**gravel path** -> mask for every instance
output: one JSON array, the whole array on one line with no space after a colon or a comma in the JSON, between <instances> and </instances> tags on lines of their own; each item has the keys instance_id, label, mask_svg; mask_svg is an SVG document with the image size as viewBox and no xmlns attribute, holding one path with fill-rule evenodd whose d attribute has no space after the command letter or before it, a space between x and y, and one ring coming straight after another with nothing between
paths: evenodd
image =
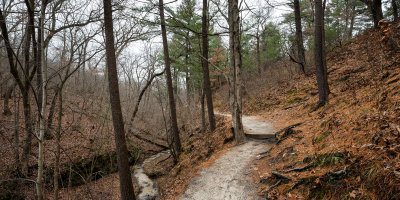
<instances>
[{"instance_id":1,"label":"gravel path","mask_svg":"<svg viewBox=\"0 0 400 200\"><path fill-rule=\"evenodd\" d=\"M249 140L248 142L232 148L215 161L215 162L212 166L202 169L199 175L190 181L186 191L179 199L186 200L240 200L261 199L256 194L257 191L251 183L250 177L251 169L250 167L251 161L255 159L258 154L266 150L270 144L266 141ZM249 119L244 121L244 127L248 130L256 129L258 132L273 133L272 125L267 124L261 124L266 122L261 122L259 121L255 122Z\"/></svg>"}]
</instances>

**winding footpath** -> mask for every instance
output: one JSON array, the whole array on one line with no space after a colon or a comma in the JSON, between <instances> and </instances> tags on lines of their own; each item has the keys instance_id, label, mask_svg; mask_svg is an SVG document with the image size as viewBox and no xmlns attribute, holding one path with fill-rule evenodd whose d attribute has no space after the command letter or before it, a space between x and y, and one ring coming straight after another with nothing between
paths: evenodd
<instances>
[{"instance_id":1,"label":"winding footpath","mask_svg":"<svg viewBox=\"0 0 400 200\"><path fill-rule=\"evenodd\" d=\"M190 181L185 193L179 198L182 200L246 200L261 199L257 195L256 188L251 183L250 177L251 173L250 163L256 158L256 156L267 149L271 143L266 140L259 140L249 139L246 143L234 147L217 159L212 166L202 169L199 175ZM261 120L256 117L243 117L243 123L246 134L252 138L272 138L274 132L271 123ZM229 116L224 114L218 114L220 115Z\"/></svg>"}]
</instances>

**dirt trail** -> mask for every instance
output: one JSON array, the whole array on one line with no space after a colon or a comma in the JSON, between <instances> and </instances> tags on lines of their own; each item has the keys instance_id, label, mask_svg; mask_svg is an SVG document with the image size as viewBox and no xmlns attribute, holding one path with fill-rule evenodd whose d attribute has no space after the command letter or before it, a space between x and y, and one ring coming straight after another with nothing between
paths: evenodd
<instances>
[{"instance_id":1,"label":"dirt trail","mask_svg":"<svg viewBox=\"0 0 400 200\"><path fill-rule=\"evenodd\" d=\"M250 163L256 158L258 154L266 150L270 144L270 142L263 140L249 140L249 141L241 145L232 148L218 159L215 162L212 166L202 169L199 175L190 182L185 193L181 197L182 200L202 200L206 199L225 200L241 200L260 199L262 198L257 196L255 187L251 183L250 176L251 170ZM251 130L255 130L259 133L273 134L273 127L267 122L260 121L253 117L247 117L243 121L245 129L251 132Z\"/></svg>"}]
</instances>

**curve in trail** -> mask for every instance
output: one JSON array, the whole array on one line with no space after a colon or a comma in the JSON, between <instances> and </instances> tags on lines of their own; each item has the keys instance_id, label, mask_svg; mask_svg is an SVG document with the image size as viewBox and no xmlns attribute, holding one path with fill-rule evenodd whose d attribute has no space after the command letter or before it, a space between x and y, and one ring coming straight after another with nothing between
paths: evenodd
<instances>
[{"instance_id":1,"label":"curve in trail","mask_svg":"<svg viewBox=\"0 0 400 200\"><path fill-rule=\"evenodd\" d=\"M249 140L248 142L232 148L215 161L212 166L202 169L199 175L190 181L186 191L179 199L186 200L240 200L261 199L257 197L256 190L250 182L249 174L251 170L249 166L252 160L254 160L257 155L262 152L268 147L270 143L266 141ZM259 133L273 134L272 126L266 122L259 121L254 118L246 119L247 120L243 120L244 126L248 131L255 130Z\"/></svg>"}]
</instances>

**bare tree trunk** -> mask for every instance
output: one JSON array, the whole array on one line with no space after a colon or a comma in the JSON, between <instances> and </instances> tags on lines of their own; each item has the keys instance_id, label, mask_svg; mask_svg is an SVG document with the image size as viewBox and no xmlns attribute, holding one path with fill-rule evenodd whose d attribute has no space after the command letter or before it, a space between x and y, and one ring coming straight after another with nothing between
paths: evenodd
<instances>
[{"instance_id":1,"label":"bare tree trunk","mask_svg":"<svg viewBox=\"0 0 400 200\"><path fill-rule=\"evenodd\" d=\"M185 64L185 75L186 89L187 107L188 114L190 117L191 109L191 90L190 83L189 66L189 53L190 49L189 38L189 32L186 33L186 37L185 39L186 43L185 48L186 46Z\"/></svg>"},{"instance_id":2,"label":"bare tree trunk","mask_svg":"<svg viewBox=\"0 0 400 200\"><path fill-rule=\"evenodd\" d=\"M376 28L378 28L378 24L381 19L383 19L382 4L382 0L360 0L363 2L368 6L371 12L373 19L375 29Z\"/></svg>"},{"instance_id":3,"label":"bare tree trunk","mask_svg":"<svg viewBox=\"0 0 400 200\"><path fill-rule=\"evenodd\" d=\"M15 88L14 89L14 127L15 125L14 134L14 147L15 161L15 165L17 169L18 172L20 172L21 166L20 167L19 150L20 143L19 140L19 113L20 109L19 108L20 103L19 97L17 101L17 92Z\"/></svg>"},{"instance_id":4,"label":"bare tree trunk","mask_svg":"<svg viewBox=\"0 0 400 200\"><path fill-rule=\"evenodd\" d=\"M63 85L61 85L57 92L59 101L58 108L58 114L57 129L55 134L56 140L56 145L54 173L54 199L57 200L58 200L59 186L59 169L60 155L60 151L61 147L60 144L61 132L62 118L63 106L62 91Z\"/></svg>"},{"instance_id":5,"label":"bare tree trunk","mask_svg":"<svg viewBox=\"0 0 400 200\"><path fill-rule=\"evenodd\" d=\"M348 33L348 39L352 38L353 34L353 30L354 26L356 13L355 9L355 5L353 3L351 10L351 14L350 25L347 35Z\"/></svg>"},{"instance_id":6,"label":"bare tree trunk","mask_svg":"<svg viewBox=\"0 0 400 200\"><path fill-rule=\"evenodd\" d=\"M326 92L325 81L326 81L324 73L324 59L323 34L324 30L323 23L323 9L322 0L316 0L315 3L315 39L314 37L315 45L315 63L316 69L317 83L319 94L319 100L317 108L321 107L321 106L325 105L328 100L327 91Z\"/></svg>"},{"instance_id":7,"label":"bare tree trunk","mask_svg":"<svg viewBox=\"0 0 400 200\"><path fill-rule=\"evenodd\" d=\"M7 116L12 115L12 113L9 107L9 101L11 98L12 92L13 92L16 85L16 82L12 82L14 83L10 86L8 88L5 94L4 100L3 111L3 115ZM15 97L15 94L14 95Z\"/></svg>"},{"instance_id":8,"label":"bare tree trunk","mask_svg":"<svg viewBox=\"0 0 400 200\"><path fill-rule=\"evenodd\" d=\"M345 0L345 23L343 33L344 31L344 33L342 37L342 41L346 41L348 38L349 22L350 16L351 18L350 5L351 7L349 0Z\"/></svg>"},{"instance_id":9,"label":"bare tree trunk","mask_svg":"<svg viewBox=\"0 0 400 200\"><path fill-rule=\"evenodd\" d=\"M163 41L164 57L165 67L167 83L168 94L171 119L172 133L172 139L173 149L171 149L173 152L174 157L174 161L177 162L180 155L181 149L181 144L178 127L177 122L176 108L173 90L173 87L171 73L170 62L167 37L165 21L164 14L164 9L163 0L159 0L159 8L161 24L162 39Z\"/></svg>"},{"instance_id":10,"label":"bare tree trunk","mask_svg":"<svg viewBox=\"0 0 400 200\"><path fill-rule=\"evenodd\" d=\"M324 84L326 95L327 97L330 93L330 90L328 82L327 64L326 61L326 50L325 37L325 33L324 29L325 25L325 14L326 4L326 0L323 0L322 15L322 25L323 29L322 34L322 43L323 51L322 49L323 57L322 58L323 62L323 67L324 71L323 71L325 82L324 80Z\"/></svg>"},{"instance_id":11,"label":"bare tree trunk","mask_svg":"<svg viewBox=\"0 0 400 200\"><path fill-rule=\"evenodd\" d=\"M23 102L24 116L25 126L26 130L26 134L27 134L24 142L22 156L21 160L22 162L22 173L26 176L28 176L28 167L29 159L31 155L31 150L33 131L32 117L31 110L30 100L28 91L21 91L22 95Z\"/></svg>"},{"instance_id":12,"label":"bare tree trunk","mask_svg":"<svg viewBox=\"0 0 400 200\"><path fill-rule=\"evenodd\" d=\"M260 42L260 38L259 31L257 28L256 39L256 53L257 65L258 73L261 73L262 72L261 61Z\"/></svg>"},{"instance_id":13,"label":"bare tree trunk","mask_svg":"<svg viewBox=\"0 0 400 200\"><path fill-rule=\"evenodd\" d=\"M398 9L397 5L396 0L393 0L391 1L393 12L394 21L397 21L398 19Z\"/></svg>"},{"instance_id":14,"label":"bare tree trunk","mask_svg":"<svg viewBox=\"0 0 400 200\"><path fill-rule=\"evenodd\" d=\"M210 127L210 131L212 132L214 131L216 127L214 113L212 95L210 80L209 74L208 53L209 49L208 36L208 28L209 30L208 21L208 2L207 0L203 0L202 19L202 55L203 57L202 62L204 91L206 98L208 111L208 115Z\"/></svg>"},{"instance_id":15,"label":"bare tree trunk","mask_svg":"<svg viewBox=\"0 0 400 200\"><path fill-rule=\"evenodd\" d=\"M47 66L45 61L44 52L44 45L41 41L40 46L41 52L40 56L41 64L40 68L41 70L41 101L38 101L41 103L39 121L39 127L40 131L38 141L39 148L38 157L38 171L36 187L37 191L38 200L44 200L43 187L43 179L44 157L44 136L46 131L45 120L47 109L46 110L47 94L46 84L47 78ZM44 30L44 22L47 0L42 0L41 15L40 25L39 23L41 40L43 42Z\"/></svg>"},{"instance_id":16,"label":"bare tree trunk","mask_svg":"<svg viewBox=\"0 0 400 200\"><path fill-rule=\"evenodd\" d=\"M106 54L106 63L108 75L109 91L111 108L112 112L112 117L114 129L116 149L118 166L119 171L119 175L121 198L123 200L130 200L135 199L135 197L131 175L129 161L129 153L127 148L125 135L124 130L124 126L121 108L118 81L118 77L116 60L114 44L113 23L112 18L112 11L111 0L103 0L104 8L104 22L105 32Z\"/></svg>"},{"instance_id":17,"label":"bare tree trunk","mask_svg":"<svg viewBox=\"0 0 400 200\"><path fill-rule=\"evenodd\" d=\"M8 35L8 31L4 16L0 8L0 26L2 34L3 39L5 44L7 55L10 67L10 72L13 76L19 88L22 95L24 112L26 134L25 144L24 142L22 157L22 171L25 176L29 175L28 174L28 163L30 156L32 138L33 132L31 114L31 109L29 97L29 86L31 78L29 75L29 46L30 42L27 42L31 35L29 33L29 29L27 28L26 36L27 36L24 46L24 56L25 66L24 66L16 60L14 60L14 53ZM25 68L25 75L24 82L21 78L17 69L18 65Z\"/></svg>"},{"instance_id":18,"label":"bare tree trunk","mask_svg":"<svg viewBox=\"0 0 400 200\"><path fill-rule=\"evenodd\" d=\"M234 130L236 143L239 144L243 143L246 139L243 129L242 120L242 104L241 93L242 89L241 80L241 67L242 63L241 58L240 35L240 29L239 24L240 20L239 17L239 13L238 0L228 0L229 28L230 60L231 81L230 88L230 101L232 113L232 123Z\"/></svg>"},{"instance_id":19,"label":"bare tree trunk","mask_svg":"<svg viewBox=\"0 0 400 200\"><path fill-rule=\"evenodd\" d=\"M23 96L23 101L25 117L26 124L27 130L27 134L23 150L22 164L23 170L24 175L28 176L28 165L31 152L32 137L34 133L33 130L33 125L31 115L31 108L29 94L29 84L28 86L29 81L25 75L25 83L24 87L21 91ZM30 20L27 22L26 35L24 47L24 62L25 74L29 74L30 62L29 64L30 58L30 51L29 53L30 48L31 36Z\"/></svg>"},{"instance_id":20,"label":"bare tree trunk","mask_svg":"<svg viewBox=\"0 0 400 200\"><path fill-rule=\"evenodd\" d=\"M299 72L300 70L304 75L305 73L305 65L306 65L305 61L305 57L303 41L302 29L301 20L300 7L299 0L294 0L294 10L295 18L296 36L296 42L297 46L298 54Z\"/></svg>"},{"instance_id":21,"label":"bare tree trunk","mask_svg":"<svg viewBox=\"0 0 400 200\"><path fill-rule=\"evenodd\" d=\"M49 110L49 112L47 120L47 126L45 135L45 139L52 139L53 137L53 132L52 134L53 128L53 118L57 101L57 99L59 96L59 89L57 88L53 97L51 103Z\"/></svg>"},{"instance_id":22,"label":"bare tree trunk","mask_svg":"<svg viewBox=\"0 0 400 200\"><path fill-rule=\"evenodd\" d=\"M199 94L201 106L201 115L202 123L201 121L202 125L201 132L204 133L205 133L206 129L205 114L205 101L204 103L205 94L203 88L199 90L200 92L200 96Z\"/></svg>"}]
</instances>

